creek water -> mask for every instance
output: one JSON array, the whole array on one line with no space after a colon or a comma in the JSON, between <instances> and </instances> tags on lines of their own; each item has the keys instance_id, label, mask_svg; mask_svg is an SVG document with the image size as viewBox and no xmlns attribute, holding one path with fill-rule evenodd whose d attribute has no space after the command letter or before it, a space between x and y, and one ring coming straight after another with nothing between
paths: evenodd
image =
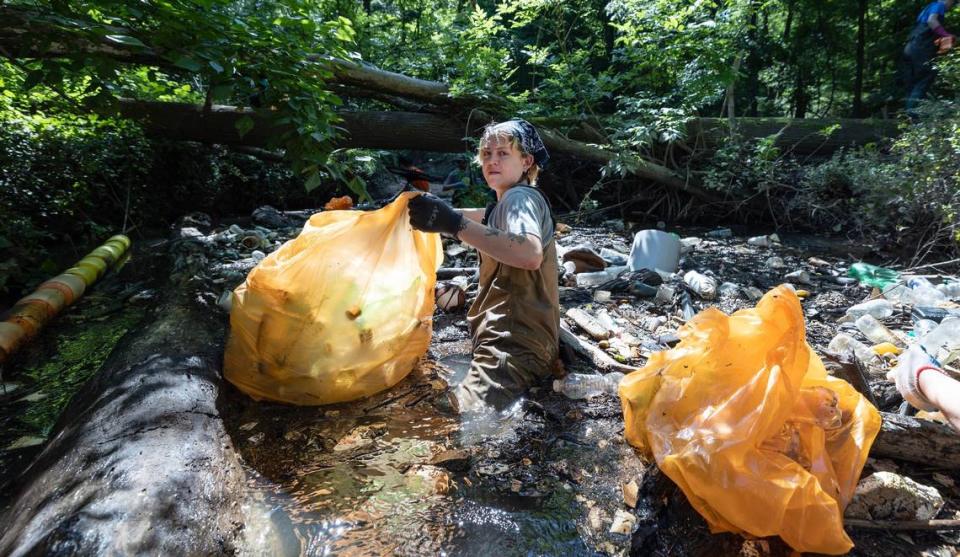
<instances>
[{"instance_id":1,"label":"creek water","mask_svg":"<svg viewBox=\"0 0 960 557\"><path fill-rule=\"evenodd\" d=\"M612 398L577 404L539 388L530 395L540 402L521 401L505 412L467 420L445 411L438 380L458 381L469 363L469 346L459 338L465 333L442 329L437 332L431 356L405 380L387 392L355 403L313 408L300 408L250 401L236 392L225 400L223 414L248 471L251 503L247 509L249 531L270 532L254 542L256 549L286 555L371 554L438 555L589 555L627 552L630 535L608 533L611 517L623 506L620 481L641 476L643 464L623 442L618 404ZM456 457L443 463L443 457L453 452Z\"/></svg>"}]
</instances>

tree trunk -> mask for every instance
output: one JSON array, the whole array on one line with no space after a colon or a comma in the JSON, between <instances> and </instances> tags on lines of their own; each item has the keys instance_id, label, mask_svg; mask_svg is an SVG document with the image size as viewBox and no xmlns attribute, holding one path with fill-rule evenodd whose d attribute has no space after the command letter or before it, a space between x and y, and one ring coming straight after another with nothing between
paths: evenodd
<instances>
[{"instance_id":1,"label":"tree trunk","mask_svg":"<svg viewBox=\"0 0 960 557\"><path fill-rule=\"evenodd\" d=\"M788 151L795 155L809 155L828 156L840 148L877 142L897 136L898 131L897 122L893 120L818 119L762 118L749 118L739 117L737 121L738 133L747 138L761 138L780 133L774 144L784 152ZM720 146L730 134L727 119L711 118L698 118L687 123L688 144L702 144L707 150L712 150ZM828 136L821 133L824 129L833 126L840 126Z\"/></svg>"},{"instance_id":2,"label":"tree trunk","mask_svg":"<svg viewBox=\"0 0 960 557\"><path fill-rule=\"evenodd\" d=\"M141 122L149 134L170 139L234 145L275 148L275 139L286 131L286 127L273 124L268 112L242 108L215 105L207 112L197 105L125 100L120 103L118 110L120 116ZM343 134L337 141L337 146L347 148L407 149L448 152L462 152L469 147L463 137L474 136L492 118L481 111L474 111L469 129L453 118L434 114L393 111L375 111L355 112L339 112ZM547 128L540 128L541 137L550 152L605 165L615 157L617 153L569 139ZM635 175L712 202L723 201L718 195L682 180L667 168L650 162L635 160L631 169ZM236 131L236 123L242 116L254 119L254 127L243 137Z\"/></svg>"},{"instance_id":3,"label":"tree trunk","mask_svg":"<svg viewBox=\"0 0 960 557\"><path fill-rule=\"evenodd\" d=\"M855 78L853 96L852 117L862 117L864 112L862 103L863 83L864 68L865 62L866 19L867 9L867 0L858 0L858 27L857 38Z\"/></svg>"},{"instance_id":4,"label":"tree trunk","mask_svg":"<svg viewBox=\"0 0 960 557\"><path fill-rule=\"evenodd\" d=\"M756 117L758 113L758 107L759 75L762 63L761 56L761 50L759 42L761 38L758 27L759 16L758 12L760 7L758 0L751 0L750 5L751 11L746 43L747 54L745 62L746 71L742 114L752 117Z\"/></svg>"},{"instance_id":5,"label":"tree trunk","mask_svg":"<svg viewBox=\"0 0 960 557\"><path fill-rule=\"evenodd\" d=\"M200 293L184 282L168 285L156 321L129 334L100 369L64 410L44 450L16 482L21 487L0 516L0 555L134 555L141 554L202 555L246 553L242 527L246 488L245 477L216 405L223 383L220 372L224 325L222 317L196 302ZM153 256L148 249L137 255L141 266ZM195 268L185 270L181 276L192 277Z\"/></svg>"},{"instance_id":6,"label":"tree trunk","mask_svg":"<svg viewBox=\"0 0 960 557\"><path fill-rule=\"evenodd\" d=\"M871 449L871 455L913 462L946 470L960 470L960 437L954 429L949 426L927 420L922 420L893 413L881 412L883 422L881 430Z\"/></svg>"}]
</instances>

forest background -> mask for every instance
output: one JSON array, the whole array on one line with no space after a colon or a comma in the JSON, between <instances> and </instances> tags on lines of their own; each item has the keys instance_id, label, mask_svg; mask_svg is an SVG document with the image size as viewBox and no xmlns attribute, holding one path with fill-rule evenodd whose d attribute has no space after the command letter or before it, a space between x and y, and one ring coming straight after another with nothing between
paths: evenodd
<instances>
[{"instance_id":1,"label":"forest background","mask_svg":"<svg viewBox=\"0 0 960 557\"><path fill-rule=\"evenodd\" d=\"M121 228L145 238L189 211L204 211L216 217L243 214L264 203L287 209L319 207L333 195L351 194L358 202L368 197L367 183L396 162L397 151L342 145L345 122L350 113L445 114L467 126L481 119L521 116L604 152L589 159L558 153L543 185L559 207L584 219L617 216L603 208L634 204L643 219L679 224L749 224L780 229L813 231L868 243L904 264L958 256L960 173L960 52L938 58L940 77L918 123L904 119L899 62L904 42L923 3L888 0L679 1L675 0L519 0L505 3L480 0L164 0L133 2L123 0L13 1L0 4L0 295L10 301ZM262 148L160 138L128 109L136 101L152 102L154 120L177 107L249 106L232 124L238 137L278 125ZM758 116L815 120L825 142L847 118L897 119L894 137L829 152L798 153L772 136L743 134L738 123ZM344 64L393 72L443 86L437 98L416 98L348 84L339 78ZM722 142L706 150L690 142L688 122L700 117L724 117L728 127ZM712 202L653 180L638 170L655 162L711 196ZM410 151L428 142L429 128L397 128Z\"/></svg>"}]
</instances>

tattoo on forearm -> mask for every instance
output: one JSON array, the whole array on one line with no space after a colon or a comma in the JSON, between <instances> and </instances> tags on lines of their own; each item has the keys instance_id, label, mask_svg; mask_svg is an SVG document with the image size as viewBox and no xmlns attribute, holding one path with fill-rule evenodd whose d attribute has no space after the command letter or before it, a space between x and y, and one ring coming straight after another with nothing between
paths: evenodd
<instances>
[{"instance_id":1,"label":"tattoo on forearm","mask_svg":"<svg viewBox=\"0 0 960 557\"><path fill-rule=\"evenodd\" d=\"M485 232L485 236L490 237L494 236L498 236L500 235L500 231L494 228L492 228L488 227Z\"/></svg>"},{"instance_id":2,"label":"tattoo on forearm","mask_svg":"<svg viewBox=\"0 0 960 557\"><path fill-rule=\"evenodd\" d=\"M522 244L526 242L526 237L518 234L512 233L508 233L508 238L512 241L517 243L518 244Z\"/></svg>"}]
</instances>

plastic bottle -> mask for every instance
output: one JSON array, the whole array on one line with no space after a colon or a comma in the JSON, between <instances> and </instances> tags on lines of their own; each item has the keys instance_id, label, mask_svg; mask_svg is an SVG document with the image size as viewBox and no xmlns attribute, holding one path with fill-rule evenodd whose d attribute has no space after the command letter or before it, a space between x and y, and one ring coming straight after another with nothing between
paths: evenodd
<instances>
[{"instance_id":1,"label":"plastic bottle","mask_svg":"<svg viewBox=\"0 0 960 557\"><path fill-rule=\"evenodd\" d=\"M773 243L769 236L763 235L765 236L758 236L749 238L746 242L750 245L758 247L770 247Z\"/></svg>"},{"instance_id":2,"label":"plastic bottle","mask_svg":"<svg viewBox=\"0 0 960 557\"><path fill-rule=\"evenodd\" d=\"M888 299L878 298L855 305L847 309L846 314L847 317L854 320L862 316L868 314L878 319L883 319L891 316L894 311L893 306Z\"/></svg>"},{"instance_id":3,"label":"plastic bottle","mask_svg":"<svg viewBox=\"0 0 960 557\"><path fill-rule=\"evenodd\" d=\"M901 342L895 335L874 316L869 314L866 314L859 317L856 321L856 326L864 336L874 344L890 343L896 345L901 344Z\"/></svg>"},{"instance_id":4,"label":"plastic bottle","mask_svg":"<svg viewBox=\"0 0 960 557\"><path fill-rule=\"evenodd\" d=\"M576 274L576 285L579 287L590 287L597 286L615 278L627 269L624 265L617 267L610 267L603 271L588 273L582 273Z\"/></svg>"},{"instance_id":5,"label":"plastic bottle","mask_svg":"<svg viewBox=\"0 0 960 557\"><path fill-rule=\"evenodd\" d=\"M947 300L946 295L934 287L930 281L922 277L911 277L906 284L912 290L913 305L926 305L935 306Z\"/></svg>"},{"instance_id":6,"label":"plastic bottle","mask_svg":"<svg viewBox=\"0 0 960 557\"><path fill-rule=\"evenodd\" d=\"M952 300L960 299L960 282L952 282L939 285L936 288L948 298Z\"/></svg>"},{"instance_id":7,"label":"plastic bottle","mask_svg":"<svg viewBox=\"0 0 960 557\"><path fill-rule=\"evenodd\" d=\"M702 298L706 300L711 300L717 297L717 282L714 278L692 270L685 274L683 280L690 288Z\"/></svg>"},{"instance_id":8,"label":"plastic bottle","mask_svg":"<svg viewBox=\"0 0 960 557\"><path fill-rule=\"evenodd\" d=\"M712 238L729 238L733 236L732 230L728 228L720 228L718 229L712 230L706 233L706 236Z\"/></svg>"},{"instance_id":9,"label":"plastic bottle","mask_svg":"<svg viewBox=\"0 0 960 557\"><path fill-rule=\"evenodd\" d=\"M960 318L946 318L935 328L920 341L922 346L928 354L936 358L943 365L949 364L960 355Z\"/></svg>"},{"instance_id":10,"label":"plastic bottle","mask_svg":"<svg viewBox=\"0 0 960 557\"><path fill-rule=\"evenodd\" d=\"M612 372L605 375L579 374L568 374L563 380L554 380L553 385L554 392L559 392L572 399L585 399L603 393L616 395L618 386L625 375L619 372Z\"/></svg>"},{"instance_id":11,"label":"plastic bottle","mask_svg":"<svg viewBox=\"0 0 960 557\"><path fill-rule=\"evenodd\" d=\"M915 322L913 331L914 333L914 337L919 340L924 338L938 326L938 322L928 319L920 319Z\"/></svg>"},{"instance_id":12,"label":"plastic bottle","mask_svg":"<svg viewBox=\"0 0 960 557\"><path fill-rule=\"evenodd\" d=\"M606 248L601 248L599 255L610 264L616 266L626 266L628 263L628 255Z\"/></svg>"},{"instance_id":13,"label":"plastic bottle","mask_svg":"<svg viewBox=\"0 0 960 557\"><path fill-rule=\"evenodd\" d=\"M865 364L869 363L879 365L880 361L877 355L868 347L845 333L840 333L832 339L827 348L829 352L839 355L854 354L861 362Z\"/></svg>"}]
</instances>

